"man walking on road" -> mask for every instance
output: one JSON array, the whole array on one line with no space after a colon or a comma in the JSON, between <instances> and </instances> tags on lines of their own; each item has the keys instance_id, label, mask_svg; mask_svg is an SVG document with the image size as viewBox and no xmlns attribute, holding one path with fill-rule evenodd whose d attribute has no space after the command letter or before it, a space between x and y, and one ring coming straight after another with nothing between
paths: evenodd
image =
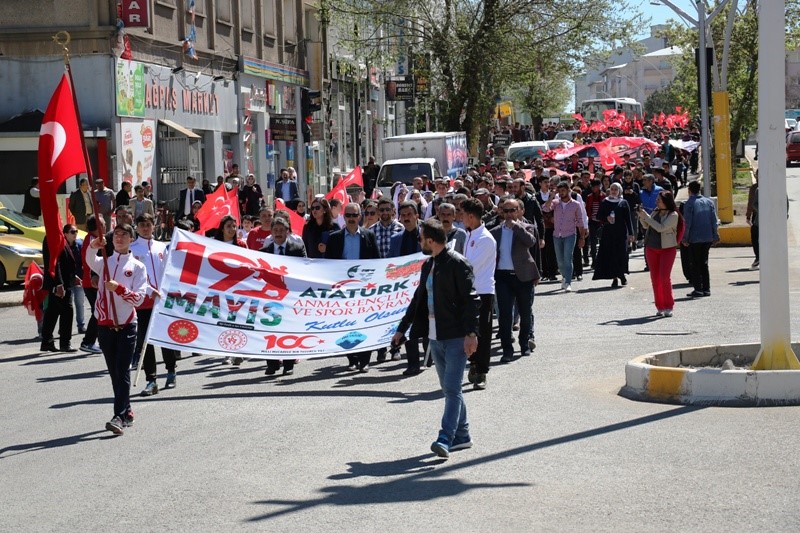
<instances>
[{"instance_id":1,"label":"man walking on road","mask_svg":"<svg viewBox=\"0 0 800 533\"><path fill-rule=\"evenodd\" d=\"M496 248L496 242L494 238L484 225L482 220L484 207L480 200L473 198L462 203L463 219L468 232L463 254L473 267L476 291L480 300L478 334L478 345L476 351L470 359L470 370L467 378L473 385L475 389L482 390L487 387L487 376L490 366L490 352L492 336L492 316L495 288Z\"/></svg>"},{"instance_id":2,"label":"man walking on road","mask_svg":"<svg viewBox=\"0 0 800 533\"><path fill-rule=\"evenodd\" d=\"M691 280L694 290L687 295L692 298L710 296L710 279L708 265L708 260L710 247L719 241L717 217L713 202L700 194L701 186L698 181L693 181L688 184L689 198L684 206L685 229L681 245L688 248L691 259Z\"/></svg>"},{"instance_id":3,"label":"man walking on road","mask_svg":"<svg viewBox=\"0 0 800 533\"><path fill-rule=\"evenodd\" d=\"M478 344L477 336L479 300L475 290L472 266L460 255L447 248L444 229L438 220L430 219L421 223L421 247L424 254L432 256L422 266L420 283L393 339L393 344L399 344L408 328L412 328L411 337L429 337L431 353L445 398L445 406L438 438L431 444L431 450L440 457L447 458L451 452L472 447L466 408L462 391L462 381L467 358L475 352Z\"/></svg>"},{"instance_id":4,"label":"man walking on road","mask_svg":"<svg viewBox=\"0 0 800 533\"><path fill-rule=\"evenodd\" d=\"M572 291L571 285L573 270L573 252L577 243L578 249L583 248L585 236L588 232L588 228L585 222L580 204L572 199L568 183L562 180L557 187L557 195L551 195L542 207L543 212L554 212L554 229L553 238L558 266L563 278L562 287L567 293Z\"/></svg>"}]
</instances>

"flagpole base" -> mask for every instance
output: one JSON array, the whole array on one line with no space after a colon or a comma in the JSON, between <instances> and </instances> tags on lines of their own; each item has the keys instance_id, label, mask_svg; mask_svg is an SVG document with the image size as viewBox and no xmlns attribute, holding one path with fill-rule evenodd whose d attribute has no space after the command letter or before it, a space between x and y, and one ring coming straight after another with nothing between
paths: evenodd
<instances>
[{"instance_id":1,"label":"flagpole base","mask_svg":"<svg viewBox=\"0 0 800 533\"><path fill-rule=\"evenodd\" d=\"M752 370L800 370L800 362L788 342L778 342L769 344L762 344L761 348L752 366Z\"/></svg>"}]
</instances>

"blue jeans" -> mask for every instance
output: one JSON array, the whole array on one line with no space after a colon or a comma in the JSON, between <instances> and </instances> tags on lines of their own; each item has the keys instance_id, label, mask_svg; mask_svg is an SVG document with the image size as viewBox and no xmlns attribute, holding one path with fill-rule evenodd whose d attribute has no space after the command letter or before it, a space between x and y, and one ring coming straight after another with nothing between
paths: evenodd
<instances>
[{"instance_id":1,"label":"blue jeans","mask_svg":"<svg viewBox=\"0 0 800 533\"><path fill-rule=\"evenodd\" d=\"M85 330L85 296L83 287L79 286L74 286L71 288L77 325L79 330Z\"/></svg>"},{"instance_id":2,"label":"blue jeans","mask_svg":"<svg viewBox=\"0 0 800 533\"><path fill-rule=\"evenodd\" d=\"M445 406L438 438L452 444L454 437L465 438L469 435L469 426L466 407L462 392L462 382L467 360L464 350L464 338L456 338L442 341L430 339L429 343L431 353L445 399Z\"/></svg>"},{"instance_id":3,"label":"blue jeans","mask_svg":"<svg viewBox=\"0 0 800 533\"><path fill-rule=\"evenodd\" d=\"M573 271L573 252L576 242L577 236L575 234L565 237L554 237L554 248L559 269L566 284L571 284Z\"/></svg>"}]
</instances>

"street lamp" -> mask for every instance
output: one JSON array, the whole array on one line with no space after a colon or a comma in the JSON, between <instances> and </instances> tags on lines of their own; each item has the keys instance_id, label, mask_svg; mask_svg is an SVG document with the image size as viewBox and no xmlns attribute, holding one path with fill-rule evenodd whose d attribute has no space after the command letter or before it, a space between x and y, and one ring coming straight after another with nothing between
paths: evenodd
<instances>
[{"instance_id":1,"label":"street lamp","mask_svg":"<svg viewBox=\"0 0 800 533\"><path fill-rule=\"evenodd\" d=\"M707 73L708 65L706 52L707 44L707 27L727 3L727 0L722 0L712 13L707 14L706 0L694 0L698 13L696 20L680 8L673 4L671 0L651 0L650 5L664 4L671 9L686 22L698 29L699 37L699 80L701 123L701 146L702 166L704 189L704 195L710 198L710 184L711 180L710 169L709 107L708 96L708 81Z\"/></svg>"}]
</instances>

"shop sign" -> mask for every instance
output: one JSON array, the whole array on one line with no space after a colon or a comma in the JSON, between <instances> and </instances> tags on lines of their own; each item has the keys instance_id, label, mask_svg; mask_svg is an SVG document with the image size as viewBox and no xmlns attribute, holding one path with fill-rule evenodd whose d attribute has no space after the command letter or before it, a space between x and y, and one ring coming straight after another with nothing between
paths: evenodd
<instances>
[{"instance_id":1,"label":"shop sign","mask_svg":"<svg viewBox=\"0 0 800 533\"><path fill-rule=\"evenodd\" d=\"M120 169L122 181L126 181L135 186L140 184L144 180L152 182L152 172L155 150L155 120L121 119L122 145L122 164Z\"/></svg>"},{"instance_id":2,"label":"shop sign","mask_svg":"<svg viewBox=\"0 0 800 533\"><path fill-rule=\"evenodd\" d=\"M397 101L410 102L414 100L415 82L413 76L406 76L402 78L386 81L386 99L389 101Z\"/></svg>"},{"instance_id":3,"label":"shop sign","mask_svg":"<svg viewBox=\"0 0 800 533\"><path fill-rule=\"evenodd\" d=\"M116 103L117 115L121 117L136 117L140 118L145 116L145 104L144 93L145 81L144 68L143 64L128 60L118 59L116 66Z\"/></svg>"},{"instance_id":4,"label":"shop sign","mask_svg":"<svg viewBox=\"0 0 800 533\"><path fill-rule=\"evenodd\" d=\"M149 27L149 8L150 0L118 0L118 13L119 17L123 22L126 27Z\"/></svg>"},{"instance_id":5,"label":"shop sign","mask_svg":"<svg viewBox=\"0 0 800 533\"><path fill-rule=\"evenodd\" d=\"M292 115L270 115L270 127L272 140L277 141L296 141L297 135L296 117Z\"/></svg>"}]
</instances>

